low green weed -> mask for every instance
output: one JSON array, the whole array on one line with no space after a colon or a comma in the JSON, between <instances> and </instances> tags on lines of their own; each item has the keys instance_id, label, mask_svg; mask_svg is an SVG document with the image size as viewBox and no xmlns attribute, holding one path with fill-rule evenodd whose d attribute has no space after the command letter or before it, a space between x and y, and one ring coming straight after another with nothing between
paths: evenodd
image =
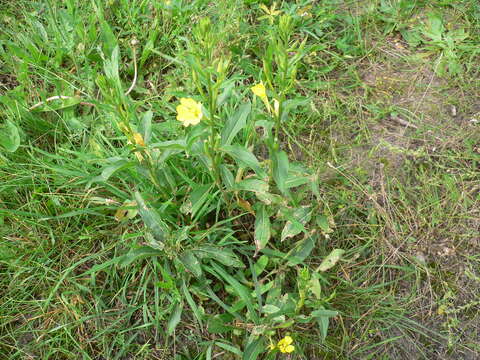
<instances>
[{"instance_id":1,"label":"low green weed","mask_svg":"<svg viewBox=\"0 0 480 360\"><path fill-rule=\"evenodd\" d=\"M474 223L476 136L469 138L469 156L463 148L453 155L439 148L436 137L421 131L422 114L415 112L415 130L387 127L405 142L378 135L387 115L401 106L390 101L406 92L403 88L378 100L377 74L368 80L370 67L381 72L380 61L394 67L388 42L397 35L411 45L395 62L424 59L436 59L436 74L448 76L470 71L476 55L472 45L476 29L465 21L454 27L440 9L467 10L450 0L427 5L425 1L218 1L163 1L125 0L84 2L41 0L8 7L0 19L5 26L0 32L0 236L0 296L0 358L48 358L229 359L398 358L405 340L422 338L413 345L420 355L431 354L444 340L451 349L461 349L460 322L478 304L474 299L459 305L455 286L438 282L451 276L430 262L416 263L409 253L414 244L439 237L464 240L475 235L471 226L459 236L454 223ZM430 296L446 320L439 331L417 324L419 299ZM405 161L398 177L390 152ZM452 290L441 296L425 292L428 286ZM470 278L478 280L472 255ZM468 21L475 23L475 12L469 12Z\"/></svg>"},{"instance_id":2,"label":"low green weed","mask_svg":"<svg viewBox=\"0 0 480 360\"><path fill-rule=\"evenodd\" d=\"M141 258L150 258L162 269L163 281L158 285L176 295L171 298L172 313L166 329L167 335L172 335L180 322L183 309L187 306L191 308L199 327L205 326L210 333L232 333L237 340L232 343L214 341L208 346L218 346L249 359L268 353L268 342L272 345L268 357L273 359L275 351L292 352L295 345L276 346L280 334L293 333L299 324L318 323L323 340L327 334L329 318L338 314L328 309L328 300L321 291L321 271L326 271L339 261L343 252L337 249L314 271L305 266L305 261L323 234L314 228L318 226L327 234L330 230L325 209L319 197L317 176L300 164L290 162L281 144L282 124L288 120L288 111L296 100L293 95L297 66L303 55L305 44L290 41L295 26L292 18L284 14L274 26L263 62L264 80L251 87L240 86L234 74L230 74L230 54L220 52L218 31L208 18L201 19L193 31L193 38L188 42L184 58L180 60L191 77L186 79L186 88L193 91L182 96L176 108L176 119L166 120L164 124L175 136L167 138L153 129L151 111L141 111L138 104L125 94L119 74L119 47L113 48L110 58L104 60L105 75L97 78L103 101L96 104L111 121L124 144L122 154L108 161L99 177L92 179L91 185L122 177L132 184L131 198L124 199L124 207L117 214L117 220L128 221L139 214L147 229L144 240L127 253L108 263L125 266ZM101 270L103 264L88 270L89 275ZM291 283L291 274L299 280Z\"/></svg>"}]
</instances>

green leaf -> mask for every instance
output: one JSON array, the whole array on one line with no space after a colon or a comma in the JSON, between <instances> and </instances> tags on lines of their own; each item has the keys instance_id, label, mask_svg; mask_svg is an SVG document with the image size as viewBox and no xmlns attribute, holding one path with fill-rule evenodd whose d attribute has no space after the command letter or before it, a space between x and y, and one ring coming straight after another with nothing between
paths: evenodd
<instances>
[{"instance_id":1,"label":"green leaf","mask_svg":"<svg viewBox=\"0 0 480 360\"><path fill-rule=\"evenodd\" d=\"M249 101L247 103L240 105L236 112L231 116L227 120L225 125L222 130L221 135L221 145L230 145L232 141L239 131L244 128L246 124L246 120L251 110L251 105Z\"/></svg>"},{"instance_id":2,"label":"green leaf","mask_svg":"<svg viewBox=\"0 0 480 360\"><path fill-rule=\"evenodd\" d=\"M254 170L258 176L262 177L266 177L266 173L261 167L259 162L255 156L252 152L244 148L243 146L237 144L235 145L227 145L223 146L220 150L226 153L234 159L239 165L243 166L248 167Z\"/></svg>"},{"instance_id":3,"label":"green leaf","mask_svg":"<svg viewBox=\"0 0 480 360\"><path fill-rule=\"evenodd\" d=\"M196 184L193 188L193 190L188 199L190 210L191 216L194 217L207 201L209 199L210 191L213 187L213 184L199 185Z\"/></svg>"},{"instance_id":4,"label":"green leaf","mask_svg":"<svg viewBox=\"0 0 480 360\"><path fill-rule=\"evenodd\" d=\"M266 304L263 308L263 313L271 315L272 314L276 314L280 312L281 310L280 308L274 305L270 304Z\"/></svg>"},{"instance_id":5,"label":"green leaf","mask_svg":"<svg viewBox=\"0 0 480 360\"><path fill-rule=\"evenodd\" d=\"M222 106L231 95L235 87L236 83L235 79L229 81L225 81L222 85L226 84L223 91L222 92L218 97L217 103L219 107Z\"/></svg>"},{"instance_id":6,"label":"green leaf","mask_svg":"<svg viewBox=\"0 0 480 360\"><path fill-rule=\"evenodd\" d=\"M256 191L255 194L258 199L262 202L267 205L282 206L287 206L287 202L284 198L283 196L277 194L267 193L269 192Z\"/></svg>"},{"instance_id":7,"label":"green leaf","mask_svg":"<svg viewBox=\"0 0 480 360\"><path fill-rule=\"evenodd\" d=\"M105 57L110 57L114 51L117 46L117 41L116 37L108 23L104 20L102 18L100 26L101 24L100 39L102 40L103 46L103 53L107 56Z\"/></svg>"},{"instance_id":8,"label":"green leaf","mask_svg":"<svg viewBox=\"0 0 480 360\"><path fill-rule=\"evenodd\" d=\"M338 311L335 311L323 309L319 309L312 312L310 315L314 317L334 317L338 315Z\"/></svg>"},{"instance_id":9,"label":"green leaf","mask_svg":"<svg viewBox=\"0 0 480 360\"><path fill-rule=\"evenodd\" d=\"M202 318L204 317L201 311L194 300L193 299L188 288L184 280L182 283L182 290L186 300L193 312L196 318L200 325L201 327L202 325Z\"/></svg>"},{"instance_id":10,"label":"green leaf","mask_svg":"<svg viewBox=\"0 0 480 360\"><path fill-rule=\"evenodd\" d=\"M181 140L170 140L151 144L150 148L156 148L164 150L185 150L185 149L187 145L185 140L183 139L179 139Z\"/></svg>"},{"instance_id":11,"label":"green leaf","mask_svg":"<svg viewBox=\"0 0 480 360\"><path fill-rule=\"evenodd\" d=\"M157 17L156 17L153 24L152 25L152 29L149 33L148 39L144 47L139 61L140 65L139 67L142 68L149 57L152 53L155 48L155 42L160 32L159 22L159 18Z\"/></svg>"},{"instance_id":12,"label":"green leaf","mask_svg":"<svg viewBox=\"0 0 480 360\"><path fill-rule=\"evenodd\" d=\"M144 142L147 144L150 142L153 113L152 111L147 111L142 115L140 124L139 129L140 134L142 134Z\"/></svg>"},{"instance_id":13,"label":"green leaf","mask_svg":"<svg viewBox=\"0 0 480 360\"><path fill-rule=\"evenodd\" d=\"M229 344L226 344L222 342L217 341L216 340L215 345L230 352L239 356L242 356L242 351L235 347Z\"/></svg>"},{"instance_id":14,"label":"green leaf","mask_svg":"<svg viewBox=\"0 0 480 360\"><path fill-rule=\"evenodd\" d=\"M103 182L107 182L110 177L115 173L120 170L122 170L129 167L133 165L133 163L129 161L121 159L116 161L112 164L108 166L103 169L101 175L95 177L88 182L86 186L87 190L94 183Z\"/></svg>"},{"instance_id":15,"label":"green leaf","mask_svg":"<svg viewBox=\"0 0 480 360\"><path fill-rule=\"evenodd\" d=\"M328 217L324 215L321 214L316 216L316 223L320 228L324 234L328 234L332 232L334 232L333 231L330 226L330 222Z\"/></svg>"},{"instance_id":16,"label":"green leaf","mask_svg":"<svg viewBox=\"0 0 480 360\"><path fill-rule=\"evenodd\" d=\"M20 145L20 134L18 129L16 125L11 121L7 120L7 121L4 125L0 127L0 147L6 151L12 153L16 151Z\"/></svg>"},{"instance_id":17,"label":"green leaf","mask_svg":"<svg viewBox=\"0 0 480 360\"><path fill-rule=\"evenodd\" d=\"M228 314L223 314L209 317L207 325L209 333L216 334L226 333L231 331L235 328L234 327L228 324L235 318L233 316L227 313Z\"/></svg>"},{"instance_id":18,"label":"green leaf","mask_svg":"<svg viewBox=\"0 0 480 360\"><path fill-rule=\"evenodd\" d=\"M108 88L110 85L110 83L114 85L117 95L123 94L123 91L119 75L119 65L120 51L117 45L112 50L110 55L105 58L104 63L104 70L106 77L109 81L105 84Z\"/></svg>"},{"instance_id":19,"label":"green leaf","mask_svg":"<svg viewBox=\"0 0 480 360\"><path fill-rule=\"evenodd\" d=\"M286 183L288 176L289 166L289 162L288 157L285 151L279 151L273 154L273 177L281 193L287 194L287 190Z\"/></svg>"},{"instance_id":20,"label":"green leaf","mask_svg":"<svg viewBox=\"0 0 480 360\"><path fill-rule=\"evenodd\" d=\"M175 307L175 308L170 317L168 321L167 328L167 335L170 336L172 335L175 329L180 322L183 309L183 305L182 303L178 303Z\"/></svg>"},{"instance_id":21,"label":"green leaf","mask_svg":"<svg viewBox=\"0 0 480 360\"><path fill-rule=\"evenodd\" d=\"M245 266L238 256L231 251L232 250L223 249L217 246L204 246L194 250L196 256L201 259L206 258L213 259L227 266L235 267L240 268L244 268Z\"/></svg>"},{"instance_id":22,"label":"green leaf","mask_svg":"<svg viewBox=\"0 0 480 360\"><path fill-rule=\"evenodd\" d=\"M221 166L220 164L220 176L221 174L222 181L226 188L228 190L232 189L235 183L235 181L233 175L228 168L228 167L222 164Z\"/></svg>"},{"instance_id":23,"label":"green leaf","mask_svg":"<svg viewBox=\"0 0 480 360\"><path fill-rule=\"evenodd\" d=\"M114 265L125 266L132 262L141 258L143 256L136 256L134 252L138 251L141 253L145 254L145 258L146 257L158 255L161 253L159 251L150 247L145 247L150 250L145 249L138 249L132 250L128 253L124 255L115 257L111 259L100 264L95 265L88 270L81 274L85 276L102 271ZM155 254L146 254L151 250L155 250Z\"/></svg>"},{"instance_id":24,"label":"green leaf","mask_svg":"<svg viewBox=\"0 0 480 360\"><path fill-rule=\"evenodd\" d=\"M261 353L265 351L265 347L264 343L263 338L259 337L261 338L256 339L253 341L248 343L246 347L243 355L242 360L256 360Z\"/></svg>"},{"instance_id":25,"label":"green leaf","mask_svg":"<svg viewBox=\"0 0 480 360\"><path fill-rule=\"evenodd\" d=\"M271 228L270 219L268 215L266 205L263 204L259 204L256 209L255 230L254 235L254 239L256 247L256 253L262 249L266 246L271 236Z\"/></svg>"},{"instance_id":26,"label":"green leaf","mask_svg":"<svg viewBox=\"0 0 480 360\"><path fill-rule=\"evenodd\" d=\"M318 271L323 272L328 270L332 268L342 257L345 252L345 250L341 249L334 249L322 262L318 268L316 269L317 273Z\"/></svg>"},{"instance_id":27,"label":"green leaf","mask_svg":"<svg viewBox=\"0 0 480 360\"><path fill-rule=\"evenodd\" d=\"M301 263L308 257L315 246L318 236L315 234L311 234L311 235L300 241L296 245L294 249L287 255L288 261L288 265L291 266L297 265Z\"/></svg>"},{"instance_id":28,"label":"green leaf","mask_svg":"<svg viewBox=\"0 0 480 360\"><path fill-rule=\"evenodd\" d=\"M265 269L268 264L269 260L269 257L265 255L262 255L257 261L254 265L254 270L257 276L259 276Z\"/></svg>"},{"instance_id":29,"label":"green leaf","mask_svg":"<svg viewBox=\"0 0 480 360\"><path fill-rule=\"evenodd\" d=\"M138 204L139 212L145 224L152 234L155 240L160 243L163 244L167 227L161 219L158 213L153 210L149 209L145 203L143 198L138 191L135 194L135 198Z\"/></svg>"},{"instance_id":30,"label":"green leaf","mask_svg":"<svg viewBox=\"0 0 480 360\"><path fill-rule=\"evenodd\" d=\"M188 250L182 253L178 258L188 271L190 271L194 276L198 278L202 275L202 270L201 265L199 261L192 251Z\"/></svg>"},{"instance_id":31,"label":"green leaf","mask_svg":"<svg viewBox=\"0 0 480 360\"><path fill-rule=\"evenodd\" d=\"M329 320L330 318L338 315L338 313L339 312L322 309L314 311L309 315L316 318L319 326L322 342L326 338L328 330L329 324Z\"/></svg>"},{"instance_id":32,"label":"green leaf","mask_svg":"<svg viewBox=\"0 0 480 360\"><path fill-rule=\"evenodd\" d=\"M213 345L211 344L210 344L207 349L205 355L205 360L212 360Z\"/></svg>"},{"instance_id":33,"label":"green leaf","mask_svg":"<svg viewBox=\"0 0 480 360\"><path fill-rule=\"evenodd\" d=\"M289 115L292 110L294 110L300 106L305 106L309 104L310 100L311 99L305 98L297 98L295 99L287 100L283 102L282 116L281 119L282 123L286 121L287 121Z\"/></svg>"},{"instance_id":34,"label":"green leaf","mask_svg":"<svg viewBox=\"0 0 480 360\"><path fill-rule=\"evenodd\" d=\"M442 43L442 36L444 32L444 29L442 19L437 14L431 13L429 14L428 15L428 21L425 29L424 34L429 37L434 41L439 42L437 43Z\"/></svg>"},{"instance_id":35,"label":"green leaf","mask_svg":"<svg viewBox=\"0 0 480 360\"><path fill-rule=\"evenodd\" d=\"M256 179L246 179L244 180L243 180L238 183L236 183L232 189L235 191L249 191L257 193L264 193L268 192L269 188L269 186L267 182L262 180Z\"/></svg>"},{"instance_id":36,"label":"green leaf","mask_svg":"<svg viewBox=\"0 0 480 360\"><path fill-rule=\"evenodd\" d=\"M227 282L228 282L235 292L246 305L250 314L250 317L256 325L259 321L259 317L253 305L251 293L248 288L241 284L233 277L229 274L221 267L215 263L211 263L215 274L220 277Z\"/></svg>"},{"instance_id":37,"label":"green leaf","mask_svg":"<svg viewBox=\"0 0 480 360\"><path fill-rule=\"evenodd\" d=\"M34 109L31 110L34 112L43 112L56 111L77 105L81 102L81 98L76 96L72 96L74 97L69 97L61 98L45 102L40 106L39 106Z\"/></svg>"},{"instance_id":38,"label":"green leaf","mask_svg":"<svg viewBox=\"0 0 480 360\"><path fill-rule=\"evenodd\" d=\"M117 262L119 266L124 267L128 266L133 262L137 261L140 259L157 256L164 254L159 250L153 248L149 246L142 246L142 247L129 251L128 253L118 258Z\"/></svg>"},{"instance_id":39,"label":"green leaf","mask_svg":"<svg viewBox=\"0 0 480 360\"><path fill-rule=\"evenodd\" d=\"M290 174L288 178L285 182L285 187L288 189L295 187L297 187L312 182L312 178L310 177L297 174Z\"/></svg>"},{"instance_id":40,"label":"green leaf","mask_svg":"<svg viewBox=\"0 0 480 360\"><path fill-rule=\"evenodd\" d=\"M312 293L317 299L321 299L321 286L320 282L316 273L313 274L317 276L313 276L312 278L309 282L309 289Z\"/></svg>"},{"instance_id":41,"label":"green leaf","mask_svg":"<svg viewBox=\"0 0 480 360\"><path fill-rule=\"evenodd\" d=\"M232 307L224 303L213 291L208 285L207 286L206 284L205 289L210 299L214 301L221 307L234 317L241 321L247 321L242 315L239 311L236 310ZM218 279L219 275L218 274L214 272L214 270L209 268L209 267L204 268L213 275L217 277Z\"/></svg>"},{"instance_id":42,"label":"green leaf","mask_svg":"<svg viewBox=\"0 0 480 360\"><path fill-rule=\"evenodd\" d=\"M310 220L311 216L311 209L308 205L304 207L300 207L294 210L291 219L286 222L285 226L282 231L281 238L281 242L288 238L293 237L306 230L304 226Z\"/></svg>"}]
</instances>

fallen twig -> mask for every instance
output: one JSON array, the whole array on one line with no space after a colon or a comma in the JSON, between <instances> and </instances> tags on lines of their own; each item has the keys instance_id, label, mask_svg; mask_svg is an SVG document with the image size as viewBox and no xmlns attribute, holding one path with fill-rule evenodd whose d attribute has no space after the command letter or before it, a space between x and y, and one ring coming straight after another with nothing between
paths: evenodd
<instances>
[{"instance_id":1,"label":"fallen twig","mask_svg":"<svg viewBox=\"0 0 480 360\"><path fill-rule=\"evenodd\" d=\"M124 95L126 96L129 95L131 91L132 91L136 84L137 78L137 65L136 56L135 45L137 44L136 40L132 40L131 44L132 46L133 55L134 67L134 77L131 85Z\"/></svg>"},{"instance_id":2,"label":"fallen twig","mask_svg":"<svg viewBox=\"0 0 480 360\"><path fill-rule=\"evenodd\" d=\"M53 96L48 98L44 101L41 101L37 103L29 108L29 111L33 110L36 108L40 107L40 106L52 101L61 99L63 100L72 99L75 97L69 96L60 95L56 96ZM80 104L93 107L95 106L95 104L88 102L81 101Z\"/></svg>"},{"instance_id":3,"label":"fallen twig","mask_svg":"<svg viewBox=\"0 0 480 360\"><path fill-rule=\"evenodd\" d=\"M416 129L418 129L419 128L415 125L407 121L396 116L392 116L394 115L390 116L390 119L396 122L401 125L405 126L406 127L410 127Z\"/></svg>"}]
</instances>

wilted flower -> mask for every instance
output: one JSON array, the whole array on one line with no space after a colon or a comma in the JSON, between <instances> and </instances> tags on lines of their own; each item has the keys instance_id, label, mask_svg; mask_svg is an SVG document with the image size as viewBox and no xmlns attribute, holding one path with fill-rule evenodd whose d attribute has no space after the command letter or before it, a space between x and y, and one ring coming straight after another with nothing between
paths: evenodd
<instances>
[{"instance_id":1,"label":"wilted flower","mask_svg":"<svg viewBox=\"0 0 480 360\"><path fill-rule=\"evenodd\" d=\"M176 109L177 111L177 120L183 123L184 126L186 127L190 125L197 125L203 117L202 108L202 104L198 102L191 98L180 98L180 105L178 105Z\"/></svg>"},{"instance_id":2,"label":"wilted flower","mask_svg":"<svg viewBox=\"0 0 480 360\"><path fill-rule=\"evenodd\" d=\"M274 110L275 116L277 116L278 118L280 111L280 104L278 100L274 99Z\"/></svg>"}]
</instances>

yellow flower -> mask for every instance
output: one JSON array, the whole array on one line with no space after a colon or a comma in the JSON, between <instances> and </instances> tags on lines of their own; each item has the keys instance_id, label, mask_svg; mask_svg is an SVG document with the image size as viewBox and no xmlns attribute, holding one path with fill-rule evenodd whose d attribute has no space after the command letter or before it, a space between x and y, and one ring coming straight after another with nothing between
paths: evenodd
<instances>
[{"instance_id":1,"label":"yellow flower","mask_svg":"<svg viewBox=\"0 0 480 360\"><path fill-rule=\"evenodd\" d=\"M251 90L254 94L255 95L261 98L261 99L265 105L269 113L270 112L271 114L271 107L266 93L266 89L263 83L261 82L251 87Z\"/></svg>"},{"instance_id":2,"label":"yellow flower","mask_svg":"<svg viewBox=\"0 0 480 360\"><path fill-rule=\"evenodd\" d=\"M281 353L290 353L294 351L295 349L296 348L292 345L291 344L293 343L293 339L289 336L285 336L284 338L279 341L277 345Z\"/></svg>"},{"instance_id":3,"label":"yellow flower","mask_svg":"<svg viewBox=\"0 0 480 360\"><path fill-rule=\"evenodd\" d=\"M254 85L251 89L254 94L259 97L263 100L267 98L266 91L266 89L263 83L261 82L258 84Z\"/></svg>"},{"instance_id":4,"label":"yellow flower","mask_svg":"<svg viewBox=\"0 0 480 360\"><path fill-rule=\"evenodd\" d=\"M197 125L203 117L202 108L202 104L198 102L191 98L180 98L180 105L178 105L176 109L177 111L177 120L183 123L184 126L187 127L190 125Z\"/></svg>"}]
</instances>

